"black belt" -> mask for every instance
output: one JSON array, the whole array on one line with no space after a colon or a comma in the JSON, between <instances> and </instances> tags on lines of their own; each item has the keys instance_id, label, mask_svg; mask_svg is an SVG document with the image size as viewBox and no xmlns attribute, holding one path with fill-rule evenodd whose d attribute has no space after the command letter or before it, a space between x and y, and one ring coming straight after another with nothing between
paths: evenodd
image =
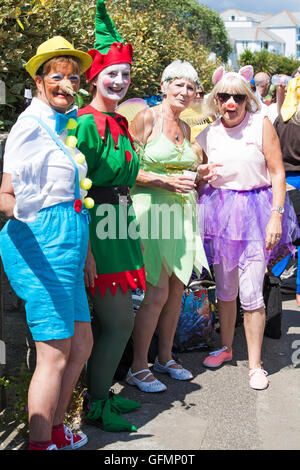
<instances>
[{"instance_id":1,"label":"black belt","mask_svg":"<svg viewBox=\"0 0 300 470\"><path fill-rule=\"evenodd\" d=\"M127 186L93 186L88 192L88 197L90 197L94 200L95 204L119 204L129 206L132 202L130 195L130 188Z\"/></svg>"}]
</instances>

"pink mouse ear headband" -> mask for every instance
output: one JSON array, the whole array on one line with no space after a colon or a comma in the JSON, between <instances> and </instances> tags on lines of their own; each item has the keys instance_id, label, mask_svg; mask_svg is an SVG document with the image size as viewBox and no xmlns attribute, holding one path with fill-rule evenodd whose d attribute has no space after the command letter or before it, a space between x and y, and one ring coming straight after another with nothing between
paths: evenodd
<instances>
[{"instance_id":1,"label":"pink mouse ear headband","mask_svg":"<svg viewBox=\"0 0 300 470\"><path fill-rule=\"evenodd\" d=\"M230 74L233 76L239 76L243 78L246 82L250 82L253 77L254 71L252 66L251 65L247 65L239 69L239 73L235 72L226 72L225 68L222 66L218 67L214 73L213 72L212 81L215 86L222 78L223 78L225 74Z\"/></svg>"}]
</instances>

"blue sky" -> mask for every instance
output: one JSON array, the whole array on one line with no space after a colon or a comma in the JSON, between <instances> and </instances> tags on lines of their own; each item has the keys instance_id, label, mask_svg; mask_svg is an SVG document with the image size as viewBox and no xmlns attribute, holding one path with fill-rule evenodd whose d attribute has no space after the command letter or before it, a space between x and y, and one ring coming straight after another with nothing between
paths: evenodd
<instances>
[{"instance_id":1,"label":"blue sky","mask_svg":"<svg viewBox=\"0 0 300 470\"><path fill-rule=\"evenodd\" d=\"M204 4L213 9L219 12L223 11L229 8L236 8L242 10L258 13L275 14L284 10L295 11L300 11L300 0L285 0L284 2L281 0L206 0L198 2Z\"/></svg>"}]
</instances>

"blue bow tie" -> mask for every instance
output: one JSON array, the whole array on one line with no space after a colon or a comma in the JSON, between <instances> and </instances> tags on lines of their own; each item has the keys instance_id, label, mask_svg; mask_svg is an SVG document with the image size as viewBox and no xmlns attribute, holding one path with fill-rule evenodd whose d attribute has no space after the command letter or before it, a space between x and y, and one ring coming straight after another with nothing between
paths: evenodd
<instances>
[{"instance_id":1,"label":"blue bow tie","mask_svg":"<svg viewBox=\"0 0 300 470\"><path fill-rule=\"evenodd\" d=\"M67 114L57 113L56 114L55 131L59 134L61 134L66 127L69 120L70 119L77 119L77 109L75 109Z\"/></svg>"}]
</instances>

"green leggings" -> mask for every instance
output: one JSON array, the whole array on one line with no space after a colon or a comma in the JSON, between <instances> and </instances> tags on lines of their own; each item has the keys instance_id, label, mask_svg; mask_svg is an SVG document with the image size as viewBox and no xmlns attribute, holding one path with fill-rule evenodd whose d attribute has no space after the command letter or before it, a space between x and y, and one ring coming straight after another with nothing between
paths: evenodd
<instances>
[{"instance_id":1,"label":"green leggings","mask_svg":"<svg viewBox=\"0 0 300 470\"><path fill-rule=\"evenodd\" d=\"M125 295L119 286L115 295L113 295L108 287L103 298L98 289L93 297L94 311L92 322L92 326L94 341L92 352L87 364L87 383L89 395L95 400L107 399L109 395L109 391L112 385L113 378L133 329L134 319L131 291L129 288Z\"/></svg>"}]
</instances>

